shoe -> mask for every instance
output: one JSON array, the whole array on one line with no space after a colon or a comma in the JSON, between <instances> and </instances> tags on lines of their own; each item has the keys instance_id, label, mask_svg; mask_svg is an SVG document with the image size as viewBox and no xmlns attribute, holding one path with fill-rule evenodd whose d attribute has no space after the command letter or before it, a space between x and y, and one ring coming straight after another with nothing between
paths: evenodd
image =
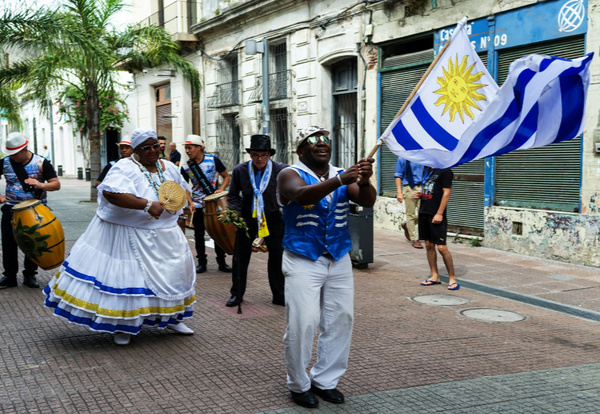
<instances>
[{"instance_id":1,"label":"shoe","mask_svg":"<svg viewBox=\"0 0 600 414\"><path fill-rule=\"evenodd\" d=\"M14 277L4 276L0 281L0 289L3 289L13 287L17 287L18 283L17 285L16 277Z\"/></svg>"},{"instance_id":2,"label":"shoe","mask_svg":"<svg viewBox=\"0 0 600 414\"><path fill-rule=\"evenodd\" d=\"M241 303L243 303L243 298L242 298L238 300L237 297L238 296L233 296L227 301L226 306L229 307L234 307L240 304Z\"/></svg>"},{"instance_id":3,"label":"shoe","mask_svg":"<svg viewBox=\"0 0 600 414\"><path fill-rule=\"evenodd\" d=\"M169 325L168 324L167 329L181 335L193 335L194 331L188 327L182 322L180 322L175 324Z\"/></svg>"},{"instance_id":4,"label":"shoe","mask_svg":"<svg viewBox=\"0 0 600 414\"><path fill-rule=\"evenodd\" d=\"M435 281L430 279L427 279L423 282L421 282L422 287L423 286L429 286L441 284L441 282L439 281Z\"/></svg>"},{"instance_id":5,"label":"shoe","mask_svg":"<svg viewBox=\"0 0 600 414\"><path fill-rule=\"evenodd\" d=\"M232 272L232 268L225 263L219 265L218 270L222 272L230 273Z\"/></svg>"},{"instance_id":6,"label":"shoe","mask_svg":"<svg viewBox=\"0 0 600 414\"><path fill-rule=\"evenodd\" d=\"M413 247L417 249L423 249L423 245L421 244L419 240L416 240L412 242Z\"/></svg>"},{"instance_id":7,"label":"shoe","mask_svg":"<svg viewBox=\"0 0 600 414\"><path fill-rule=\"evenodd\" d=\"M405 236L406 238L409 242L411 241L409 231L408 231L406 222L403 222L401 226L404 231Z\"/></svg>"},{"instance_id":8,"label":"shoe","mask_svg":"<svg viewBox=\"0 0 600 414\"><path fill-rule=\"evenodd\" d=\"M196 268L196 273L203 273L207 271L206 265L198 265Z\"/></svg>"},{"instance_id":9,"label":"shoe","mask_svg":"<svg viewBox=\"0 0 600 414\"><path fill-rule=\"evenodd\" d=\"M130 343L130 339L131 335L130 334L122 333L116 333L113 338L116 345L123 346L127 345Z\"/></svg>"},{"instance_id":10,"label":"shoe","mask_svg":"<svg viewBox=\"0 0 600 414\"><path fill-rule=\"evenodd\" d=\"M312 384L311 390L314 394L320 397L324 400L333 403L338 404L346 402L344 396L337 388L331 389L321 389L313 385Z\"/></svg>"},{"instance_id":11,"label":"shoe","mask_svg":"<svg viewBox=\"0 0 600 414\"><path fill-rule=\"evenodd\" d=\"M38 282L35 277L36 276L25 276L24 279L23 284L31 288L39 288L40 286Z\"/></svg>"},{"instance_id":12,"label":"shoe","mask_svg":"<svg viewBox=\"0 0 600 414\"><path fill-rule=\"evenodd\" d=\"M285 300L279 300L273 299L272 303L275 305L284 306L285 306Z\"/></svg>"},{"instance_id":13,"label":"shoe","mask_svg":"<svg viewBox=\"0 0 600 414\"><path fill-rule=\"evenodd\" d=\"M291 392L292 398L295 403L301 406L308 408L315 408L319 406L319 402L311 390L301 393Z\"/></svg>"},{"instance_id":14,"label":"shoe","mask_svg":"<svg viewBox=\"0 0 600 414\"><path fill-rule=\"evenodd\" d=\"M460 285L459 284L455 282L456 283L452 283L448 285L448 290L458 290L460 289Z\"/></svg>"}]
</instances>

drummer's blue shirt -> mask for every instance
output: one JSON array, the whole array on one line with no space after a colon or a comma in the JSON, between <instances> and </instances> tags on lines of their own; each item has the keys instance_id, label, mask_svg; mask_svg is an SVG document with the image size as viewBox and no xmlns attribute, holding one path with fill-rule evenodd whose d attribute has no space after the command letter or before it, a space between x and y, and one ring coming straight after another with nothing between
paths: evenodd
<instances>
[{"instance_id":1,"label":"drummer's blue shirt","mask_svg":"<svg viewBox=\"0 0 600 414\"><path fill-rule=\"evenodd\" d=\"M13 168L8 156L0 160L0 176L4 174L6 181L6 191L5 195L7 200L6 205L14 205L22 201L30 200L34 198L33 192L26 192L23 188ZM56 173L51 163L45 158L32 153L32 157L26 166L24 166L26 172L30 178L34 178L41 182L47 181L53 178L57 177ZM40 199L46 205L46 191L43 191Z\"/></svg>"}]
</instances>

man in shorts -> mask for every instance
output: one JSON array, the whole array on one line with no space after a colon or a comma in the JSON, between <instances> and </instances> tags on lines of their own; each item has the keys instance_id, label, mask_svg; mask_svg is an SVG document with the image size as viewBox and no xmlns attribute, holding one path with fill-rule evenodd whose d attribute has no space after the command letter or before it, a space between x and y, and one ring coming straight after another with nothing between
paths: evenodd
<instances>
[{"instance_id":1,"label":"man in shorts","mask_svg":"<svg viewBox=\"0 0 600 414\"><path fill-rule=\"evenodd\" d=\"M413 197L421 200L418 223L419 239L425 240L426 253L431 272L431 276L420 284L424 286L429 286L441 284L438 271L436 247L442 257L448 273L448 290L458 290L460 286L456 279L452 257L447 247L447 221L446 208L450 198L453 175L452 169L434 169L427 167L424 171L422 191L414 193Z\"/></svg>"}]
</instances>

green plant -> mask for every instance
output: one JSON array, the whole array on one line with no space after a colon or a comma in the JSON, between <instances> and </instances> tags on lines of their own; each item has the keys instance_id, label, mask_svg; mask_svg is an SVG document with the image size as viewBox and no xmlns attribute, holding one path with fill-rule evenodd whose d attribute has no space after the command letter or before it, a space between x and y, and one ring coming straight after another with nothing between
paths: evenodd
<instances>
[{"instance_id":1,"label":"green plant","mask_svg":"<svg viewBox=\"0 0 600 414\"><path fill-rule=\"evenodd\" d=\"M482 245L480 238L476 237L472 237L471 239L470 237L469 244L473 247L481 247Z\"/></svg>"},{"instance_id":2,"label":"green plant","mask_svg":"<svg viewBox=\"0 0 600 414\"><path fill-rule=\"evenodd\" d=\"M249 230L244 218L239 215L236 210L234 210L228 207L225 212L218 217L218 220L226 224L232 224L237 228L245 230L246 236L250 238L249 234Z\"/></svg>"},{"instance_id":3,"label":"green plant","mask_svg":"<svg viewBox=\"0 0 600 414\"><path fill-rule=\"evenodd\" d=\"M125 101L115 93L100 90L98 93L98 104L100 115L100 132L110 128L119 130L123 127L124 121L129 119L129 113ZM81 89L74 87L68 87L56 101L59 106L57 113L63 116L65 120L75 123L77 130L83 133L87 132L86 126L87 101L85 95Z\"/></svg>"}]
</instances>

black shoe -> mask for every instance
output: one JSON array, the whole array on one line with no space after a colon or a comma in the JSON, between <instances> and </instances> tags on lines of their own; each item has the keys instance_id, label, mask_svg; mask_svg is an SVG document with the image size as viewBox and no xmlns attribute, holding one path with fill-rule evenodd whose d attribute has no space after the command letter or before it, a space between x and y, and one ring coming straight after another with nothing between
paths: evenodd
<instances>
[{"instance_id":1,"label":"black shoe","mask_svg":"<svg viewBox=\"0 0 600 414\"><path fill-rule=\"evenodd\" d=\"M17 282L15 277L4 276L0 281L0 289L8 288L13 287L17 287Z\"/></svg>"},{"instance_id":2,"label":"black shoe","mask_svg":"<svg viewBox=\"0 0 600 414\"><path fill-rule=\"evenodd\" d=\"M198 265L196 268L196 273L203 273L207 271L206 265Z\"/></svg>"},{"instance_id":3,"label":"black shoe","mask_svg":"<svg viewBox=\"0 0 600 414\"><path fill-rule=\"evenodd\" d=\"M345 401L344 395L336 388L332 389L321 389L313 385L312 384L311 391L320 397L324 400L335 404L344 403Z\"/></svg>"},{"instance_id":4,"label":"black shoe","mask_svg":"<svg viewBox=\"0 0 600 414\"><path fill-rule=\"evenodd\" d=\"M31 288L39 288L40 286L35 276L24 276L24 279L23 284Z\"/></svg>"},{"instance_id":5,"label":"black shoe","mask_svg":"<svg viewBox=\"0 0 600 414\"><path fill-rule=\"evenodd\" d=\"M241 303L243 303L243 298L242 298L238 300L236 296L233 296L227 301L226 306L229 307L233 307L238 305Z\"/></svg>"},{"instance_id":6,"label":"black shoe","mask_svg":"<svg viewBox=\"0 0 600 414\"><path fill-rule=\"evenodd\" d=\"M222 272L230 273L232 272L232 268L225 263L221 263L223 264L219 264L218 270Z\"/></svg>"},{"instance_id":7,"label":"black shoe","mask_svg":"<svg viewBox=\"0 0 600 414\"><path fill-rule=\"evenodd\" d=\"M272 302L274 305L285 306L285 300L277 299L278 300L274 299L273 298Z\"/></svg>"},{"instance_id":8,"label":"black shoe","mask_svg":"<svg viewBox=\"0 0 600 414\"><path fill-rule=\"evenodd\" d=\"M311 390L301 393L291 392L292 398L295 403L301 406L308 408L315 408L319 406L319 402Z\"/></svg>"}]
</instances>

